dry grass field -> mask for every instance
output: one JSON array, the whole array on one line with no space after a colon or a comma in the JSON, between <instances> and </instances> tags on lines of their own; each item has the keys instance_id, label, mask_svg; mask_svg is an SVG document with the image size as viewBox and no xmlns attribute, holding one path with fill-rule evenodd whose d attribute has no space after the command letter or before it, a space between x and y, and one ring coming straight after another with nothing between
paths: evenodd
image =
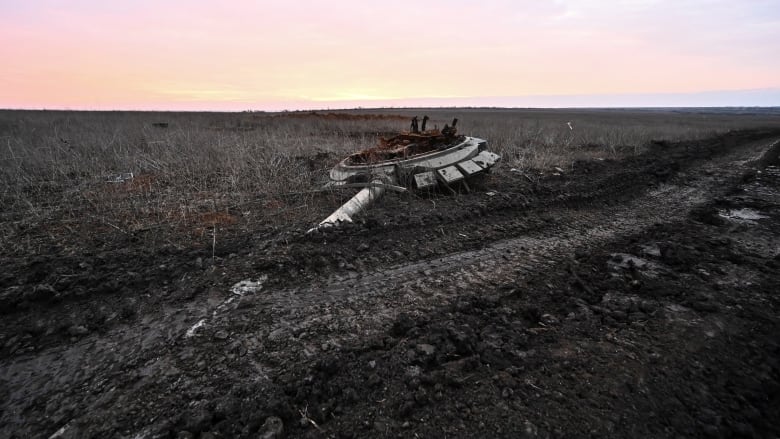
<instances>
[{"instance_id":1,"label":"dry grass field","mask_svg":"<svg viewBox=\"0 0 780 439\"><path fill-rule=\"evenodd\" d=\"M327 178L327 171L345 155L375 144L379 135L388 135L408 128L408 120L414 115L428 114L432 119L429 126L442 126L458 116L462 133L488 139L492 149L503 157L502 167L532 173L556 167L566 168L583 159L617 159L647 151L655 142L700 139L731 130L780 125L777 114L723 114L716 111L694 112L635 110L568 110L432 109L428 110L373 110L270 113L160 113L132 112L0 111L0 185L4 223L37 219L67 224L82 224L87 217L103 225L129 231L186 224L197 231L229 218L230 210L252 211L251 221L313 223L321 212L310 197L299 197L291 204L285 194L318 190ZM2 246L18 245L6 226Z\"/></svg>"},{"instance_id":2,"label":"dry grass field","mask_svg":"<svg viewBox=\"0 0 780 439\"><path fill-rule=\"evenodd\" d=\"M780 159L780 113L777 109L623 110L385 109L278 113L193 113L0 111L0 437L261 438L302 437L778 437L780 433ZM432 117L428 125L441 127L457 116L459 133L486 139L503 160L489 174L456 192L389 193L350 225L304 234L353 194L355 189L321 190L329 169L346 155L377 143L379 137L407 129L414 115Z\"/></svg>"}]
</instances>

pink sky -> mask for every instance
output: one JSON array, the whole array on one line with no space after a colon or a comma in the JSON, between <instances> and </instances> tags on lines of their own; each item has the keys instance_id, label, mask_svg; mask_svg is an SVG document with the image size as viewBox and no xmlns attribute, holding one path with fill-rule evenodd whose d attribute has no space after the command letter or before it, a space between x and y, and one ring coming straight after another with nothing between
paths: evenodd
<instances>
[{"instance_id":1,"label":"pink sky","mask_svg":"<svg viewBox=\"0 0 780 439\"><path fill-rule=\"evenodd\" d=\"M0 108L137 109L184 110L271 110L355 106L483 103L501 105L534 101L498 98L540 96L555 97L553 106L577 106L579 102L610 105L605 96L667 96L715 91L764 90L780 97L780 0L750 1L595 0L367 1L250 1L212 2L192 0L107 2L103 1L0 0ZM567 104L566 96L581 96Z\"/></svg>"}]
</instances>

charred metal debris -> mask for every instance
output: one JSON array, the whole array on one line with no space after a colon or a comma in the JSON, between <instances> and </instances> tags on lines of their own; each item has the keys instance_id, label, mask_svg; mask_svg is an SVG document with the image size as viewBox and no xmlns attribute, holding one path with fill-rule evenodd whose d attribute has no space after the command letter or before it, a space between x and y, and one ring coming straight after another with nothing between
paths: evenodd
<instances>
[{"instance_id":1,"label":"charred metal debris","mask_svg":"<svg viewBox=\"0 0 780 439\"><path fill-rule=\"evenodd\" d=\"M380 138L378 145L352 154L337 164L330 172L328 186L362 187L358 193L317 226L309 230L308 233L352 221L352 217L366 209L388 190L403 192L410 190L429 190L442 187L451 189L454 184L463 184L468 188L466 181L472 177L489 171L501 157L490 151L486 140L457 134L457 118L441 129L426 130L429 117L425 115L421 121L415 116L411 121L410 129L389 138Z\"/></svg>"}]
</instances>

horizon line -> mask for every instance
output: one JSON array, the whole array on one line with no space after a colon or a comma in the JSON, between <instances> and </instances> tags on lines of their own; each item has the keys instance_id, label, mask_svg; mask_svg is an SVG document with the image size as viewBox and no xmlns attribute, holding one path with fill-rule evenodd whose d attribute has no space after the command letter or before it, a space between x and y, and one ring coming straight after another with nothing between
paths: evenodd
<instances>
[{"instance_id":1,"label":"horizon line","mask_svg":"<svg viewBox=\"0 0 780 439\"><path fill-rule=\"evenodd\" d=\"M96 103L39 105L14 103L4 108L10 110L91 111L143 111L232 112L255 111L270 112L394 108L493 108L540 109L679 108L770 108L780 106L780 87L768 88L690 92L628 93L537 95L452 97L414 97L381 99L317 100L295 98L268 100L205 100L134 103L116 103L113 108L106 108L106 104Z\"/></svg>"},{"instance_id":2,"label":"horizon line","mask_svg":"<svg viewBox=\"0 0 780 439\"><path fill-rule=\"evenodd\" d=\"M688 110L711 109L780 109L780 104L776 105L677 105L643 106L522 106L479 105L422 106L364 106L308 108L273 110L251 109L238 110L220 109L193 109L189 110L181 109L144 109L130 108L96 109L54 107L33 108L29 107L10 107L0 108L0 111L61 112L114 112L153 113L311 113L333 111L354 111L397 110L416 110L421 109L444 110L453 109L476 110L482 109L487 110Z\"/></svg>"}]
</instances>

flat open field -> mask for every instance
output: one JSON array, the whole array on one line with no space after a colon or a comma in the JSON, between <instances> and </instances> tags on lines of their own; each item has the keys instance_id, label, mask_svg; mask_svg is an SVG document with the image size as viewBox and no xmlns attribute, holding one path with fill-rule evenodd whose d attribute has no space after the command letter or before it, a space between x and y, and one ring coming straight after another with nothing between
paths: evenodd
<instances>
[{"instance_id":1,"label":"flat open field","mask_svg":"<svg viewBox=\"0 0 780 439\"><path fill-rule=\"evenodd\" d=\"M780 114L774 110L414 110L388 109L307 113L113 113L0 111L0 437L104 438L291 437L780 437ZM377 136L407 129L410 116L428 114L439 128L456 116L460 133L487 139L503 159L493 172L459 193L389 194L349 226L308 236L304 233L354 194L347 190L318 191L328 171L342 156L376 143Z\"/></svg>"}]
</instances>

